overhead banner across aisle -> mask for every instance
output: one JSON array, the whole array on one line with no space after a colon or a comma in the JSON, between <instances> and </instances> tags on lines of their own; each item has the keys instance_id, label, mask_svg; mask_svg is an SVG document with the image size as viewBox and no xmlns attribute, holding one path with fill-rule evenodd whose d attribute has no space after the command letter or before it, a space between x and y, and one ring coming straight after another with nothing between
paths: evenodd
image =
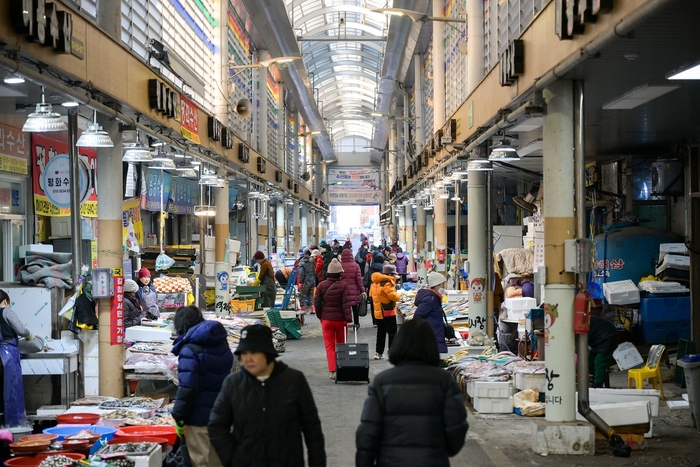
<instances>
[{"instance_id":1,"label":"overhead banner across aisle","mask_svg":"<svg viewBox=\"0 0 700 467\"><path fill-rule=\"evenodd\" d=\"M379 183L379 170L353 167L345 167L341 168L328 168L328 200L329 204L340 205L373 205L378 204L381 200L381 193Z\"/></svg>"}]
</instances>

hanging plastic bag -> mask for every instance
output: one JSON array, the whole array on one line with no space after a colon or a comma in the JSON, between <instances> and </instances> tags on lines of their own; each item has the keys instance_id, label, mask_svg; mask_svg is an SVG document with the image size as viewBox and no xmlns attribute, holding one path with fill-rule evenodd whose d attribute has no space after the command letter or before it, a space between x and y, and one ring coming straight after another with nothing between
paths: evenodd
<instances>
[{"instance_id":1,"label":"hanging plastic bag","mask_svg":"<svg viewBox=\"0 0 700 467\"><path fill-rule=\"evenodd\" d=\"M126 237L124 241L124 246L129 250L135 253L140 254L140 248L138 240L135 231L133 222L129 221Z\"/></svg>"},{"instance_id":2,"label":"hanging plastic bag","mask_svg":"<svg viewBox=\"0 0 700 467\"><path fill-rule=\"evenodd\" d=\"M164 253L158 255L156 262L156 271L161 271L168 270L176 261Z\"/></svg>"}]
</instances>

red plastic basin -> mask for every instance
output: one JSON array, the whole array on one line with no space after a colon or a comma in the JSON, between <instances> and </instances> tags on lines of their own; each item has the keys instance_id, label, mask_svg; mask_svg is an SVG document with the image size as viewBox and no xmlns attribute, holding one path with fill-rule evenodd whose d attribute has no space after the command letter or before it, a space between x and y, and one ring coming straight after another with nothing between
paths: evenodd
<instances>
[{"instance_id":1,"label":"red plastic basin","mask_svg":"<svg viewBox=\"0 0 700 467\"><path fill-rule=\"evenodd\" d=\"M14 467L37 467L46 457L56 455L62 455L75 460L80 460L85 459L85 455L77 453L43 453L32 456L22 456L9 459L4 461L5 466Z\"/></svg>"},{"instance_id":2,"label":"red plastic basin","mask_svg":"<svg viewBox=\"0 0 700 467\"><path fill-rule=\"evenodd\" d=\"M56 415L56 419L59 424L73 424L88 425L92 425L97 423L101 417L101 414L88 413L72 413L66 414Z\"/></svg>"},{"instance_id":3,"label":"red plastic basin","mask_svg":"<svg viewBox=\"0 0 700 467\"><path fill-rule=\"evenodd\" d=\"M165 438L170 446L174 445L177 439L177 434L173 425L145 425L143 426L129 426L120 428L115 434L115 437L120 438L131 436Z\"/></svg>"}]
</instances>

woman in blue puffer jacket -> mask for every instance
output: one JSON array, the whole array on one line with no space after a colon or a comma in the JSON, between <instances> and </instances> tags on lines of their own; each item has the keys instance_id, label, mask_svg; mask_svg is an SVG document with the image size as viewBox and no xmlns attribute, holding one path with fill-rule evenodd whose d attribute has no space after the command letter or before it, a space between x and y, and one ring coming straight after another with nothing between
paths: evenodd
<instances>
[{"instance_id":1,"label":"woman in blue puffer jacket","mask_svg":"<svg viewBox=\"0 0 700 467\"><path fill-rule=\"evenodd\" d=\"M439 353L447 353L447 346L445 340L443 308L442 307L442 297L444 294L443 286L446 280L443 275L432 271L428 276L428 288L423 288L418 291L415 298L414 303L417 307L413 318L421 318L427 321L431 325L437 340Z\"/></svg>"},{"instance_id":2,"label":"woman in blue puffer jacket","mask_svg":"<svg viewBox=\"0 0 700 467\"><path fill-rule=\"evenodd\" d=\"M172 415L176 422L178 434L184 433L184 426L187 426L187 446L194 467L221 466L218 456L210 443L207 430L210 413L225 378L230 374L233 363L233 357L227 341L227 332L219 321L205 321L199 309L192 307L181 307L175 312L174 327L178 335L173 346L172 353L178 357L178 375L179 383Z\"/></svg>"}]
</instances>

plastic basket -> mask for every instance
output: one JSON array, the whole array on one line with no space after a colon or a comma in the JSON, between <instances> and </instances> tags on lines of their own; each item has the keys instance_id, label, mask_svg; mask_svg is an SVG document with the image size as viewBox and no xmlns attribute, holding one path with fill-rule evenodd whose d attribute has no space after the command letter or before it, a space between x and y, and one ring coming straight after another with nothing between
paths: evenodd
<instances>
[{"instance_id":1,"label":"plastic basket","mask_svg":"<svg viewBox=\"0 0 700 467\"><path fill-rule=\"evenodd\" d=\"M231 300L230 302L231 308L231 312L235 313L240 312L251 312L255 310L256 303L256 299L240 299L238 300Z\"/></svg>"}]
</instances>

